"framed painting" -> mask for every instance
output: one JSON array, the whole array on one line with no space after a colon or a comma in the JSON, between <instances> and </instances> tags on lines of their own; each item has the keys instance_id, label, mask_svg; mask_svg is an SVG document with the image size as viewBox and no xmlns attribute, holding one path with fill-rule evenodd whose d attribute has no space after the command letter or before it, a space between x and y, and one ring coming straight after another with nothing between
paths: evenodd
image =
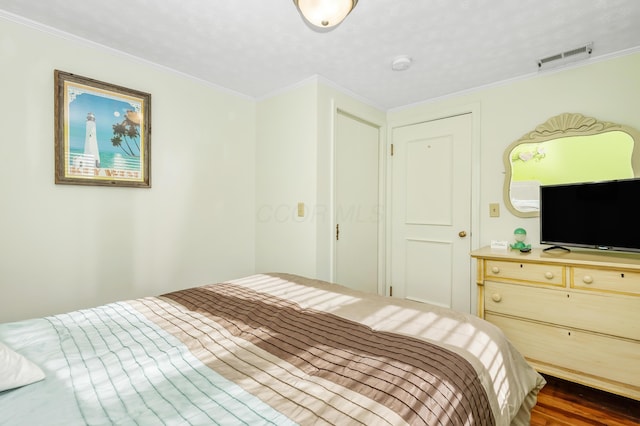
<instances>
[{"instance_id":1,"label":"framed painting","mask_svg":"<svg viewBox=\"0 0 640 426\"><path fill-rule=\"evenodd\" d=\"M143 92L57 70L54 70L55 88L55 184L65 184L134 187L150 188L150 141L151 125L150 121L151 95Z\"/></svg>"}]
</instances>

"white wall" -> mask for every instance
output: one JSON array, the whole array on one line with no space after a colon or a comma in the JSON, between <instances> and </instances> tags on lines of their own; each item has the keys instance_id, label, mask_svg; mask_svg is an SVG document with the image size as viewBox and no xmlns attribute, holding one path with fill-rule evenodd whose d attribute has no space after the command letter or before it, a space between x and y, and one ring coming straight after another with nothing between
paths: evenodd
<instances>
[{"instance_id":1,"label":"white wall","mask_svg":"<svg viewBox=\"0 0 640 426\"><path fill-rule=\"evenodd\" d=\"M281 270L330 280L332 243L331 237L333 117L336 107L387 128L474 109L478 166L475 239L480 247L497 238L510 240L515 227L525 227L535 245L538 231L537 219L514 218L502 204L501 218L488 218L488 203L502 202L503 150L525 132L560 112L575 112L640 128L640 53L533 77L385 113L316 78L277 96L257 102L96 46L0 18L0 94L1 151L5 160L0 171L0 322L49 314L120 299L147 295L253 273ZM54 68L152 93L152 189L86 187L53 184L53 72ZM305 217L296 217L296 203L306 203Z\"/></svg>"},{"instance_id":2,"label":"white wall","mask_svg":"<svg viewBox=\"0 0 640 426\"><path fill-rule=\"evenodd\" d=\"M336 109L340 109L375 124L384 125L385 114L326 82L319 78L313 78L308 81L270 98L259 102L257 109L257 140L256 193L257 213L256 236L256 271L261 272L277 271L294 273L327 280L331 280L332 268L333 232L332 228L333 186L333 122ZM305 217L297 217L297 202L305 203Z\"/></svg>"},{"instance_id":3,"label":"white wall","mask_svg":"<svg viewBox=\"0 0 640 426\"><path fill-rule=\"evenodd\" d=\"M256 181L256 272L287 272L314 277L316 273L316 235L314 222L316 201L316 195L317 87L316 83L309 83L262 101L257 105ZM300 202L305 204L305 217L298 217L296 205Z\"/></svg>"},{"instance_id":4,"label":"white wall","mask_svg":"<svg viewBox=\"0 0 640 426\"><path fill-rule=\"evenodd\" d=\"M315 79L257 104L257 130L256 204L257 212L256 237L256 271L285 271L330 280L332 276L333 231L332 226L333 190L333 114L338 108L381 126L384 134L390 135L393 127L471 111L474 115L474 193L473 244L477 247L488 245L492 239L512 240L514 228L523 227L529 232L528 242L538 246L538 218L524 219L513 216L504 205L502 195L504 168L502 161L503 151L508 145L552 116L564 112L574 112L640 128L640 78L640 54L636 53L573 68L538 74L522 79L384 113L372 107L321 79ZM501 204L501 217L489 218L489 203ZM306 217L296 217L296 205L299 201L306 204Z\"/></svg>"},{"instance_id":5,"label":"white wall","mask_svg":"<svg viewBox=\"0 0 640 426\"><path fill-rule=\"evenodd\" d=\"M0 322L50 314L121 299L159 293L253 273L255 237L255 101L216 88L88 43L50 33L0 17L0 130L0 144L3 161L0 174ZM54 184L54 119L53 69L60 70L152 93L151 189L92 187Z\"/></svg>"},{"instance_id":6,"label":"white wall","mask_svg":"<svg viewBox=\"0 0 640 426\"><path fill-rule=\"evenodd\" d=\"M476 147L479 151L479 182L473 182L480 189L475 206L479 227L473 230L478 247L488 245L493 238L513 242L513 230L518 227L524 227L528 233L527 242L539 247L539 229L538 218L518 218L507 210L503 202L503 183L505 170L502 159L504 150L508 145L551 117L564 112L579 113L599 119L640 128L640 52L572 68L539 74L527 79L515 81L390 112L387 119L389 129L402 124L437 118L453 113L466 112L472 106L477 109L476 130ZM501 217L489 218L489 203L501 203Z\"/></svg>"}]
</instances>

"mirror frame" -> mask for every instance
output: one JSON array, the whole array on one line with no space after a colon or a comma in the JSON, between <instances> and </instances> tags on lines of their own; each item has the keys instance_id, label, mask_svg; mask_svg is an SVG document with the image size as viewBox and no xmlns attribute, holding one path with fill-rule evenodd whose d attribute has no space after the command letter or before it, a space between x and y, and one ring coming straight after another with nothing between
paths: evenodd
<instances>
[{"instance_id":1,"label":"mirror frame","mask_svg":"<svg viewBox=\"0 0 640 426\"><path fill-rule=\"evenodd\" d=\"M512 175L511 158L511 153L518 145L526 143L538 143L566 137L595 135L615 131L620 131L628 134L634 141L631 158L633 172L635 177L640 177L640 132L631 127L615 123L602 121L576 113L562 113L549 119L545 122L539 125L532 131L525 134L506 148L503 155L503 160L505 168L505 176L503 190L503 197L505 205L511 213L518 217L539 217L539 211L524 212L516 209L511 202L510 189Z\"/></svg>"}]
</instances>

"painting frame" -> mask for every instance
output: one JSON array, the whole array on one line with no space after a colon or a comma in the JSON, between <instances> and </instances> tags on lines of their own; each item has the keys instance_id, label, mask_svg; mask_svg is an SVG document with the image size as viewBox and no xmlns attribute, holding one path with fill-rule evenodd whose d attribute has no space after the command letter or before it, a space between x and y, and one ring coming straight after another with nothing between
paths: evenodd
<instances>
[{"instance_id":1,"label":"painting frame","mask_svg":"<svg viewBox=\"0 0 640 426\"><path fill-rule=\"evenodd\" d=\"M151 184L150 174L151 170L150 157L151 149L151 95L148 93L54 69L55 167L55 184L61 184L150 188Z\"/></svg>"}]
</instances>

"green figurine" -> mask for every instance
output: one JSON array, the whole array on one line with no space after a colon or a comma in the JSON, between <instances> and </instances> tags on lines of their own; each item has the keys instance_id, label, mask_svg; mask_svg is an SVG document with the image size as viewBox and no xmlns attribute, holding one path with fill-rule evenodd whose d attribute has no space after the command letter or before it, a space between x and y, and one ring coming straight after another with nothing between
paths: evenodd
<instances>
[{"instance_id":1,"label":"green figurine","mask_svg":"<svg viewBox=\"0 0 640 426\"><path fill-rule=\"evenodd\" d=\"M514 232L514 237L516 241L516 243L510 245L512 249L521 250L526 249L524 250L528 250L532 249L530 244L525 244L524 242L526 238L526 230L522 228L517 228Z\"/></svg>"}]
</instances>

